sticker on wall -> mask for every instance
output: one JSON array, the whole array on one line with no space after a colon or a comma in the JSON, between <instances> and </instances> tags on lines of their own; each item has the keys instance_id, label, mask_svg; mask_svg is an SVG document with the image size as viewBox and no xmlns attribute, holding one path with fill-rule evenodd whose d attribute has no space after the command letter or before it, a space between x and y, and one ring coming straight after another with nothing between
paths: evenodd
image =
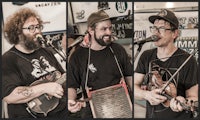
<instances>
[{"instance_id":1,"label":"sticker on wall","mask_svg":"<svg viewBox=\"0 0 200 120\"><path fill-rule=\"evenodd\" d=\"M119 13L123 13L126 12L126 11L128 7L128 6L127 2L116 2L116 9Z\"/></svg>"},{"instance_id":2,"label":"sticker on wall","mask_svg":"<svg viewBox=\"0 0 200 120\"><path fill-rule=\"evenodd\" d=\"M98 10L106 10L110 9L108 2L98 2Z\"/></svg>"},{"instance_id":3,"label":"sticker on wall","mask_svg":"<svg viewBox=\"0 0 200 120\"><path fill-rule=\"evenodd\" d=\"M196 36L187 36L189 37L185 36L187 37L180 37L176 40L175 45L183 50L184 50L189 53L192 54L193 54L194 51L198 50L198 37ZM194 55L194 56L198 62L198 53L197 51Z\"/></svg>"},{"instance_id":4,"label":"sticker on wall","mask_svg":"<svg viewBox=\"0 0 200 120\"><path fill-rule=\"evenodd\" d=\"M85 17L84 13L85 15L85 11L83 10L79 11L81 12L76 12L76 16L77 14L76 18L80 20L84 18Z\"/></svg>"},{"instance_id":5,"label":"sticker on wall","mask_svg":"<svg viewBox=\"0 0 200 120\"><path fill-rule=\"evenodd\" d=\"M185 16L180 16L182 17L178 17L179 23L179 29L191 29L198 28L198 17L196 16L187 17Z\"/></svg>"},{"instance_id":6,"label":"sticker on wall","mask_svg":"<svg viewBox=\"0 0 200 120\"><path fill-rule=\"evenodd\" d=\"M167 15L167 11L164 9L163 9L156 15L164 17L165 16Z\"/></svg>"}]
</instances>

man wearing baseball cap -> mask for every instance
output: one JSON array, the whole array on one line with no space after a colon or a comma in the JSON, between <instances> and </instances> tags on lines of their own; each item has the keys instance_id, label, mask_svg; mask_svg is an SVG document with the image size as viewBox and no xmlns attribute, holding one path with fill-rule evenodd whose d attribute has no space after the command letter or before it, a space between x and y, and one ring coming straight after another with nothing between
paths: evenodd
<instances>
[{"instance_id":1,"label":"man wearing baseball cap","mask_svg":"<svg viewBox=\"0 0 200 120\"><path fill-rule=\"evenodd\" d=\"M71 113L75 113L81 110L81 118L93 118L89 105L87 101L86 108L82 102L77 102L77 97L76 90L81 86L85 94L85 85L92 90L96 90L114 85L118 84L120 83L120 79L123 75L131 90L132 84L132 65L124 48L120 45L112 42L112 26L110 18L108 14L102 10L93 13L88 17L87 22L88 26L87 27L87 33L88 47L79 46L71 56L68 66L68 105L68 109ZM118 62L122 73L122 75L119 69L114 56L116 56ZM87 95L84 94L84 98L87 98Z\"/></svg>"},{"instance_id":2,"label":"man wearing baseball cap","mask_svg":"<svg viewBox=\"0 0 200 120\"><path fill-rule=\"evenodd\" d=\"M150 28L150 30L153 35L157 35L160 39L154 42L155 48L143 52L140 58L136 69L134 73L134 95L135 99L146 100L147 104L146 109L147 107L146 116L148 118L182 118L186 119L195 116L194 111L193 113L195 107L191 107L190 104L195 104L198 100L198 82L197 67L197 63L194 57L192 57L184 64L185 61L191 55L181 49L176 47L174 43L179 34L178 28L180 23L175 15L172 11L166 9L162 9L158 14L149 17L149 21L153 24ZM144 78L148 78L147 86L148 90L141 89L141 85L144 79ZM183 63L185 66L178 70ZM170 84L166 83L171 80ZM171 76L175 74L175 77ZM185 111L187 107L187 112Z\"/></svg>"}]
</instances>

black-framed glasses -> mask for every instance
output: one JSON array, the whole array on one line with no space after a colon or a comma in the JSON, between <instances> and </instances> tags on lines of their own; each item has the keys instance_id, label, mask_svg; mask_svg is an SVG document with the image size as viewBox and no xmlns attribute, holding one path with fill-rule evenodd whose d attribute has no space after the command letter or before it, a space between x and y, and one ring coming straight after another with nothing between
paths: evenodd
<instances>
[{"instance_id":1,"label":"black-framed glasses","mask_svg":"<svg viewBox=\"0 0 200 120\"><path fill-rule=\"evenodd\" d=\"M36 29L40 30L40 32L43 28L43 25L38 24L36 25L31 25L25 28L21 28L24 29L28 29L30 31L28 32L34 33Z\"/></svg>"},{"instance_id":2,"label":"black-framed glasses","mask_svg":"<svg viewBox=\"0 0 200 120\"><path fill-rule=\"evenodd\" d=\"M159 27L159 28L155 26L150 26L150 32L153 33L157 33L157 32L161 33L165 33L166 30L174 30L171 28Z\"/></svg>"}]
</instances>

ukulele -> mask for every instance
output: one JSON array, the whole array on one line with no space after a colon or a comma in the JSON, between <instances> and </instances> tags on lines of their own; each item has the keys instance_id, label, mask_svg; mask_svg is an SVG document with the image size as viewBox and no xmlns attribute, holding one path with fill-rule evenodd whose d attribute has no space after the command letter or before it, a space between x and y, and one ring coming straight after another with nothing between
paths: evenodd
<instances>
[{"instance_id":1,"label":"ukulele","mask_svg":"<svg viewBox=\"0 0 200 120\"><path fill-rule=\"evenodd\" d=\"M29 109L33 111L34 112L39 113L43 113L45 117L46 115L47 117L48 112L49 112L56 108L59 103L59 99L53 96L51 96L47 94L44 94L38 97L33 99L27 103ZM66 80L66 74L65 72L62 76L61 73L58 71L56 71L51 74L53 75L48 75L45 79L41 79L34 82L29 86L32 86L44 83L51 82L55 82L59 84L63 84Z\"/></svg>"}]
</instances>

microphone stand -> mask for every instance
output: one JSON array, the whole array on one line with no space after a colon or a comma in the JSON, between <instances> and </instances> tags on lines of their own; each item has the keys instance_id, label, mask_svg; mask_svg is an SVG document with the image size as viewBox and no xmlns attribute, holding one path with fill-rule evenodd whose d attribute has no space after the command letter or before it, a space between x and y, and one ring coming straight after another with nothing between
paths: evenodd
<instances>
[{"instance_id":1,"label":"microphone stand","mask_svg":"<svg viewBox=\"0 0 200 120\"><path fill-rule=\"evenodd\" d=\"M143 45L145 44L143 43L139 43L138 46L137 51L134 57L134 63L141 50Z\"/></svg>"},{"instance_id":2,"label":"microphone stand","mask_svg":"<svg viewBox=\"0 0 200 120\"><path fill-rule=\"evenodd\" d=\"M73 47L69 47L67 50L67 56L69 56L71 51Z\"/></svg>"},{"instance_id":3,"label":"microphone stand","mask_svg":"<svg viewBox=\"0 0 200 120\"><path fill-rule=\"evenodd\" d=\"M50 43L46 43L46 45L52 47L54 51L60 55L63 59L65 62L66 60L66 55L60 53L58 49L51 43L53 42L48 42Z\"/></svg>"},{"instance_id":4,"label":"microphone stand","mask_svg":"<svg viewBox=\"0 0 200 120\"><path fill-rule=\"evenodd\" d=\"M135 61L138 55L141 50L144 43L154 41L156 41L161 38L157 37L159 36L153 35L148 38L145 39L147 40L137 41L136 41L132 44L136 45L134 44L138 44L139 47L138 48L135 56L134 57L134 61Z\"/></svg>"}]
</instances>

